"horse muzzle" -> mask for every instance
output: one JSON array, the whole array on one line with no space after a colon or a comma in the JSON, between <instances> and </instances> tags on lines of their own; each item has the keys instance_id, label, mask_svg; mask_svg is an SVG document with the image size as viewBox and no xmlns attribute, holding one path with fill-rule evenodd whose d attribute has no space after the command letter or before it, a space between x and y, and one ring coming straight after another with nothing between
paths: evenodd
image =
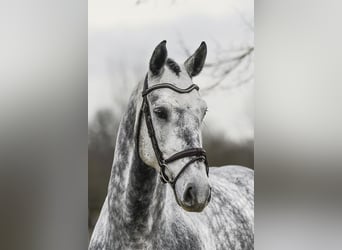
<instances>
[{"instance_id":1,"label":"horse muzzle","mask_svg":"<svg viewBox=\"0 0 342 250\"><path fill-rule=\"evenodd\" d=\"M211 188L208 183L207 185L192 183L188 183L185 188L183 194L178 200L179 201L179 205L185 210L191 212L202 212L205 207L207 206L210 201L211 197Z\"/></svg>"}]
</instances>

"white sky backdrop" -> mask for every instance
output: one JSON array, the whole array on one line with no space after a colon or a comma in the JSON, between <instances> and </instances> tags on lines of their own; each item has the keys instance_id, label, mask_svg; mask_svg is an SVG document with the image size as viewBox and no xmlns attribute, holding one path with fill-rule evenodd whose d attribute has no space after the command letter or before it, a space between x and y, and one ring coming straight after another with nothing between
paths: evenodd
<instances>
[{"instance_id":1,"label":"white sky backdrop","mask_svg":"<svg viewBox=\"0 0 342 250\"><path fill-rule=\"evenodd\" d=\"M183 62L187 58L180 43L181 39L192 54L202 41L206 41L208 48L207 62L215 61L218 46L227 49L250 45L254 42L254 34L245 24L244 19L253 24L254 16L254 2L250 0L169 0L149 0L137 5L135 0L89 0L88 39L89 60L88 121L92 120L96 111L102 108L110 108L119 115L123 110L119 103L126 105L132 90L138 81L142 79L147 71L149 59L156 45L163 40L167 40L168 55L179 63ZM254 107L254 83L252 82L231 90L214 90L203 97L209 105L209 110L206 120L206 128L210 134L214 135L219 133L224 135L226 139L237 143L252 139L254 135L253 119ZM214 81L209 74L209 69L204 69L201 75L193 79L202 88L211 85Z\"/></svg>"}]
</instances>

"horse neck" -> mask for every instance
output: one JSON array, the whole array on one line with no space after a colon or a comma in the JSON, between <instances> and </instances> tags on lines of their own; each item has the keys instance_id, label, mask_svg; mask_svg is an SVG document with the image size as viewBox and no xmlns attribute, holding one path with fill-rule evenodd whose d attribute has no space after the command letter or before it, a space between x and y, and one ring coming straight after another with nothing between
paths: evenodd
<instances>
[{"instance_id":1,"label":"horse neck","mask_svg":"<svg viewBox=\"0 0 342 250\"><path fill-rule=\"evenodd\" d=\"M116 147L111 175L109 184L108 197L108 203L110 216L114 224L114 230L128 230L128 235L132 238L136 237L141 238L142 234L149 234L156 227L160 227L163 223L163 213L166 188L159 179L157 173L153 168L146 165L140 158L137 151L135 138L136 134L135 130L138 129L136 125L138 119L137 96L141 92L137 91L130 99L129 105L122 119L117 138Z\"/></svg>"}]
</instances>

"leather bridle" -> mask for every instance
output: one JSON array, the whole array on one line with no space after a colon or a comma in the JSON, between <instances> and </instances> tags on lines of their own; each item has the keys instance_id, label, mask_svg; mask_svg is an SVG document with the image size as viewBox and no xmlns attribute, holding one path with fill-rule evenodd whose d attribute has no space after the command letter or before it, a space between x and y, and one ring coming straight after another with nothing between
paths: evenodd
<instances>
[{"instance_id":1,"label":"leather bridle","mask_svg":"<svg viewBox=\"0 0 342 250\"><path fill-rule=\"evenodd\" d=\"M143 113L144 115L147 128L154 152L160 167L160 177L161 181L165 183L169 183L174 190L176 182L182 173L193 163L197 161L201 161L205 163L207 177L209 173L209 167L207 159L205 150L202 148L194 148L186 149L177 153L166 159L164 159L163 154L160 149L157 140L155 133L154 127L152 122L152 118L148 100L148 94L157 89L168 88L181 94L188 93L194 90L194 89L199 90L199 87L195 84L190 85L188 88L184 89L179 88L172 84L168 83L163 83L154 85L149 88L148 85L148 75L146 75L143 88L142 95L143 99L142 104L139 115L138 122L137 139L137 143L138 155L139 153L139 135L141 127L141 121ZM181 159L186 157L194 157L189 161L187 162L173 179L169 178L165 172L166 168L168 168L168 164L177 160Z\"/></svg>"}]
</instances>

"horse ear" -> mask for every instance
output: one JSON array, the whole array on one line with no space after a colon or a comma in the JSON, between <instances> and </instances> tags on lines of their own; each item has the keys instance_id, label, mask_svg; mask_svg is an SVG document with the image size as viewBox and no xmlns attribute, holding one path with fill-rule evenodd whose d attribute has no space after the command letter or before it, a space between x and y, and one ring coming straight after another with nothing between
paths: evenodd
<instances>
[{"instance_id":1,"label":"horse ear","mask_svg":"<svg viewBox=\"0 0 342 250\"><path fill-rule=\"evenodd\" d=\"M160 43L157 46L154 51L150 60L149 68L153 75L159 75L161 71L165 64L167 57L166 41L165 40Z\"/></svg>"},{"instance_id":2,"label":"horse ear","mask_svg":"<svg viewBox=\"0 0 342 250\"><path fill-rule=\"evenodd\" d=\"M199 74L203 68L206 59L207 51L207 47L205 42L203 41L199 47L192 56L189 57L184 63L186 69L191 78Z\"/></svg>"}]
</instances>

